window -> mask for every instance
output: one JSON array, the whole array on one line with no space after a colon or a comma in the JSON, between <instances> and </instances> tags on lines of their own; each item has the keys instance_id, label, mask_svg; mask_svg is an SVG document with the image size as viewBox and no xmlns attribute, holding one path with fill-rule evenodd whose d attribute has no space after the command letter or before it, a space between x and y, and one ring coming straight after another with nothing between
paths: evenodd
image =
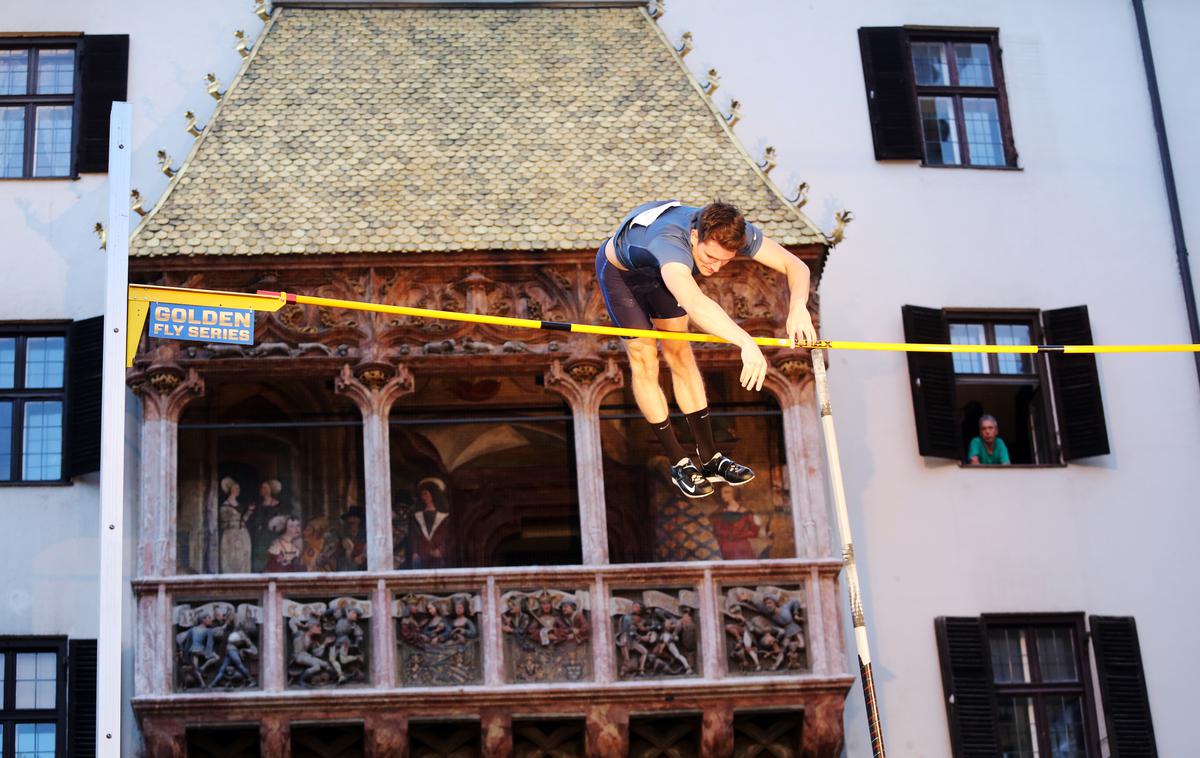
<instances>
[{"instance_id":1,"label":"window","mask_svg":"<svg viewBox=\"0 0 1200 758\"><path fill-rule=\"evenodd\" d=\"M997 424L999 440L981 463L1002 462L1004 455L1013 464L1054 464L1109 452L1095 356L1054 354L908 353L920 454L969 462L973 453L979 452L981 420L988 415ZM936 309L903 306L906 341L914 343L941 343L1002 346L1092 343L1086 306L1051 311Z\"/></svg>"},{"instance_id":2,"label":"window","mask_svg":"<svg viewBox=\"0 0 1200 758\"><path fill-rule=\"evenodd\" d=\"M0 37L0 178L63 178L89 171L106 171L109 115L112 101L126 99L128 37L123 35L76 36L52 38Z\"/></svg>"},{"instance_id":3,"label":"window","mask_svg":"<svg viewBox=\"0 0 1200 758\"><path fill-rule=\"evenodd\" d=\"M1098 713L1092 684L1088 645L1089 636L1083 614L1000 614L971 618L939 617L935 626L954 756L996 755L1008 758L1099 758ZM1095 659L1107 722L1117 728L1109 734L1110 745L1142 754L1156 754L1135 627L1131 618L1092 616L1090 633L1095 642Z\"/></svg>"},{"instance_id":4,"label":"window","mask_svg":"<svg viewBox=\"0 0 1200 758\"><path fill-rule=\"evenodd\" d=\"M60 754L66 720L66 680L64 673L66 642L60 638L24 639L0 638L0 745L4 746L0 754L5 758L17 755L32 758L55 758Z\"/></svg>"},{"instance_id":5,"label":"window","mask_svg":"<svg viewBox=\"0 0 1200 758\"><path fill-rule=\"evenodd\" d=\"M859 29L870 115L877 159L921 159L926 166L1013 167L1016 161L999 54L998 33L994 30L959 30L905 27Z\"/></svg>"},{"instance_id":6,"label":"window","mask_svg":"<svg viewBox=\"0 0 1200 758\"><path fill-rule=\"evenodd\" d=\"M0 332L0 481L59 481L63 479L66 342L63 326L46 328L26 327L18 331Z\"/></svg>"},{"instance_id":7,"label":"window","mask_svg":"<svg viewBox=\"0 0 1200 758\"><path fill-rule=\"evenodd\" d=\"M713 496L697 499L684 498L669 477L669 462L650 427L638 410L630 386L609 394L600 410L610 560L614 563L667 562L792 558L797 553L788 486L781 410L768 393L751 393L740 387L737 371L709 371L705 376L714 440L718 449L756 472L755 486L735 488L720 483ZM683 449L695 449L686 420L677 414L671 420ZM664 392L674 407L673 389L663 375Z\"/></svg>"}]
</instances>

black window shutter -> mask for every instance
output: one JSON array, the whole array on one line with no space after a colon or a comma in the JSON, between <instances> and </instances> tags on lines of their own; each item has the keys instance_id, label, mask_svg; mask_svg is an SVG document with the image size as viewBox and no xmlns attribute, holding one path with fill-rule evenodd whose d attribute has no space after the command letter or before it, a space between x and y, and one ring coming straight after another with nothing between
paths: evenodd
<instances>
[{"instance_id":1,"label":"black window shutter","mask_svg":"<svg viewBox=\"0 0 1200 758\"><path fill-rule=\"evenodd\" d=\"M1000 755L996 707L990 664L990 653L981 620L977 618L953 617L940 617L935 620L935 625L953 754L957 758L993 758Z\"/></svg>"},{"instance_id":2,"label":"black window shutter","mask_svg":"<svg viewBox=\"0 0 1200 758\"><path fill-rule=\"evenodd\" d=\"M70 478L100 470L101 429L103 329L103 317L99 316L73 323L70 330L67 402L67 444L66 477Z\"/></svg>"},{"instance_id":3,"label":"black window shutter","mask_svg":"<svg viewBox=\"0 0 1200 758\"><path fill-rule=\"evenodd\" d=\"M901 27L866 27L859 29L860 50L863 64L868 106L876 159L921 159L923 155L919 129L919 119L910 74L909 49L906 30Z\"/></svg>"},{"instance_id":4,"label":"black window shutter","mask_svg":"<svg viewBox=\"0 0 1200 758\"><path fill-rule=\"evenodd\" d=\"M1108 740L1112 758L1140 758L1157 756L1157 752L1135 621L1132 617L1090 616L1090 626L1107 728Z\"/></svg>"},{"instance_id":5,"label":"black window shutter","mask_svg":"<svg viewBox=\"0 0 1200 758\"><path fill-rule=\"evenodd\" d=\"M72 758L90 758L96 754L97 662L97 640L69 640L68 645L68 690L67 757Z\"/></svg>"},{"instance_id":6,"label":"black window shutter","mask_svg":"<svg viewBox=\"0 0 1200 758\"><path fill-rule=\"evenodd\" d=\"M1049 354L1049 363L1059 418L1065 460L1109 454L1109 446L1095 355ZM1092 345L1093 341L1086 305L1042 312L1045 342L1051 345Z\"/></svg>"},{"instance_id":7,"label":"black window shutter","mask_svg":"<svg viewBox=\"0 0 1200 758\"><path fill-rule=\"evenodd\" d=\"M79 173L108 171L109 136L112 101L126 101L127 90L129 35L85 35L80 60L81 74L80 113L76 168Z\"/></svg>"},{"instance_id":8,"label":"black window shutter","mask_svg":"<svg viewBox=\"0 0 1200 758\"><path fill-rule=\"evenodd\" d=\"M920 455L961 460L960 430L956 421L955 379L951 355L947 353L928 353L908 352L907 356ZM905 340L911 343L949 343L949 331L942 310L906 305L902 309Z\"/></svg>"}]
</instances>

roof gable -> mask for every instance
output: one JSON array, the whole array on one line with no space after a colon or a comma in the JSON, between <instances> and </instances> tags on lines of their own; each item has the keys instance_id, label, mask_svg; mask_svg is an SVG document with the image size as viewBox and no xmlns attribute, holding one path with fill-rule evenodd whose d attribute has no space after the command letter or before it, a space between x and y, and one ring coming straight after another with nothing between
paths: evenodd
<instances>
[{"instance_id":1,"label":"roof gable","mask_svg":"<svg viewBox=\"0 0 1200 758\"><path fill-rule=\"evenodd\" d=\"M647 15L641 8L319 9L279 8L246 71L230 90L181 171L130 242L132 255L247 255L486 250L579 250L595 247L630 208L651 198L670 197L701 205L716 195L739 206L781 244L826 244L823 234L783 198L745 153Z\"/></svg>"}]
</instances>

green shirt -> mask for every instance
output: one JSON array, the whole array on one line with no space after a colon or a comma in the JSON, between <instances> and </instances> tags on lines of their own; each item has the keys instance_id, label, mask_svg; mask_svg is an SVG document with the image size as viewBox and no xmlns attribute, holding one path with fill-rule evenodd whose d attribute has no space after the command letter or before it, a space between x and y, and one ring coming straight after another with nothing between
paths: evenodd
<instances>
[{"instance_id":1,"label":"green shirt","mask_svg":"<svg viewBox=\"0 0 1200 758\"><path fill-rule=\"evenodd\" d=\"M1005 444L1001 438L997 437L994 442L992 453L988 452L983 440L979 437L971 439L967 455L968 463L973 458L978 457L980 464L987 465L1010 464L1009 455Z\"/></svg>"}]
</instances>

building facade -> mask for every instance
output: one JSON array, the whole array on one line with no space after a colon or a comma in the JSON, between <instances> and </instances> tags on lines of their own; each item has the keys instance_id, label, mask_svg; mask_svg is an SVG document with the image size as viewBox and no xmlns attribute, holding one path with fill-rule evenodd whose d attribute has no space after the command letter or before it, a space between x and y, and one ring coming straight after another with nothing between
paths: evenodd
<instances>
[{"instance_id":1,"label":"building facade","mask_svg":"<svg viewBox=\"0 0 1200 758\"><path fill-rule=\"evenodd\" d=\"M963 7L953 4L727 5L696 0L646 10L634 3L443 6L293 1L259 9L227 2L200 9L69 4L4 10L6 166L0 208L7 229L2 340L11 340L8 514L6 575L4 752L86 750L86 641L95 638L98 487L87 466L86 319L100 313L103 255L91 230L107 203L104 175L88 161L90 99L125 96L134 105L136 220L129 260L132 282L239 291L261 290L553 321L607 323L592 271L596 248L627 209L649 198L729 199L813 269L811 306L827 339L1034 343L1190 342L1133 5ZM720 443L759 471L753 486L692 503L675 497L624 379L620 341L292 305L258 319L254 347L145 339L130 376L126 747L146 755L336 755L746 754L869 755L809 365L804 353L778 352L763 394L738 388L736 352L699 347ZM1195 484L1196 366L1186 355L1102 356L1094 365L1041 360L909 360L897 353L831 353L833 398L886 737L896 755L1123 755L1148 742L1165 755L1183 754L1190 668L1174 652L1195 611L1181 601L1196 519L1184 501ZM1182 31L1197 13L1180 2L1146 8L1187 234L1197 215L1196 160ZM705 283L705 290L754 334L780 333L785 283L746 261ZM965 465L980 415L996 416L1013 466ZM112 70L123 37L128 34L127 71ZM33 686L32 709L11 707Z\"/></svg>"}]
</instances>

